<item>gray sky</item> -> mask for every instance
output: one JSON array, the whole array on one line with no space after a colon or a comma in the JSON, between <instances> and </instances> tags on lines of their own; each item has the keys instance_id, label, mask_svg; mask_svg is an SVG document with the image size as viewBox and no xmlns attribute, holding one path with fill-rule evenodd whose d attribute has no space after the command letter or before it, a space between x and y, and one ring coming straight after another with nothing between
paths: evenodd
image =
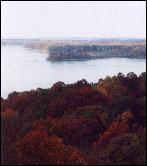
<instances>
[{"instance_id":1,"label":"gray sky","mask_svg":"<svg viewBox=\"0 0 147 166\"><path fill-rule=\"evenodd\" d=\"M1 4L1 28L2 38L34 38L41 37L39 38L76 37L98 37L102 38L113 37L126 37L141 38L145 38L146 34L146 2L144 1L138 2L140 1L109 1L105 2L101 1L93 2L87 1L83 2L73 1L52 2L46 1L2 1Z\"/></svg>"}]
</instances>

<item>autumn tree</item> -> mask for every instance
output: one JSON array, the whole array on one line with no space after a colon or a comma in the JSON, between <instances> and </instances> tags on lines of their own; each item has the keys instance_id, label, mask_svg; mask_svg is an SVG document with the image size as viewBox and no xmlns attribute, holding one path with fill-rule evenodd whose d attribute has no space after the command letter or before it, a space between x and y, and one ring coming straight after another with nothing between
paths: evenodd
<instances>
[{"instance_id":1,"label":"autumn tree","mask_svg":"<svg viewBox=\"0 0 147 166\"><path fill-rule=\"evenodd\" d=\"M32 164L41 165L41 164L45 165L49 165L56 164L54 165L72 164L85 164L84 160L81 157L79 152L70 147L67 147L63 144L62 139L52 136L54 137L49 137L45 131L32 131L23 137L22 139L18 140L16 145L19 158L20 158L21 164L32 165Z\"/></svg>"},{"instance_id":2,"label":"autumn tree","mask_svg":"<svg viewBox=\"0 0 147 166\"><path fill-rule=\"evenodd\" d=\"M114 76L113 78L107 76L104 80L102 79L98 82L97 89L101 92L111 100L119 98L125 94L126 90L126 89L118 78Z\"/></svg>"}]
</instances>

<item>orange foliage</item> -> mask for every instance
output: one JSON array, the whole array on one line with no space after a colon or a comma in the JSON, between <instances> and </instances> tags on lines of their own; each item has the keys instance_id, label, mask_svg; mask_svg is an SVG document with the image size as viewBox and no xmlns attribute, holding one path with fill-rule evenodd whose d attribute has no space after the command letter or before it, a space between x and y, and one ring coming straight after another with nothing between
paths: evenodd
<instances>
[{"instance_id":1,"label":"orange foliage","mask_svg":"<svg viewBox=\"0 0 147 166\"><path fill-rule=\"evenodd\" d=\"M128 111L123 113L117 118L117 121L112 122L110 126L105 132L101 134L97 142L95 143L94 144L94 145L98 145L99 146L107 144L111 139L112 138L120 135L126 132L129 132L129 122L133 117L133 115Z\"/></svg>"},{"instance_id":2,"label":"orange foliage","mask_svg":"<svg viewBox=\"0 0 147 166\"><path fill-rule=\"evenodd\" d=\"M26 165L35 164L45 164L49 165L53 164L58 165L58 164L62 165L67 163L71 164L75 163L79 164L82 163L83 160L82 160L78 151L74 151L74 149L69 153L67 152L71 150L63 144L62 139L54 136L50 137L47 134L47 132L41 131L32 131L26 135L21 139L17 142L17 149L20 160L22 163L23 164L28 164ZM68 160L67 157L66 159L67 155L69 155Z\"/></svg>"}]
</instances>

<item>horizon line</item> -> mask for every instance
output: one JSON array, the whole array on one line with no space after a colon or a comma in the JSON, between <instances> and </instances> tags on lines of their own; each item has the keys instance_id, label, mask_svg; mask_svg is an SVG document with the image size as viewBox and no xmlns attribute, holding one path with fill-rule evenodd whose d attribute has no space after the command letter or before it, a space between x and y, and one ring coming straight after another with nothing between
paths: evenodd
<instances>
[{"instance_id":1,"label":"horizon line","mask_svg":"<svg viewBox=\"0 0 147 166\"><path fill-rule=\"evenodd\" d=\"M85 39L90 40L98 40L109 39L124 40L134 39L135 41L135 39L146 40L146 37L1 37L1 40L6 40L13 39L11 40L20 39L20 40L27 39L38 39L42 40L40 39L53 40L67 40L69 39L80 40L84 39L83 40Z\"/></svg>"}]
</instances>

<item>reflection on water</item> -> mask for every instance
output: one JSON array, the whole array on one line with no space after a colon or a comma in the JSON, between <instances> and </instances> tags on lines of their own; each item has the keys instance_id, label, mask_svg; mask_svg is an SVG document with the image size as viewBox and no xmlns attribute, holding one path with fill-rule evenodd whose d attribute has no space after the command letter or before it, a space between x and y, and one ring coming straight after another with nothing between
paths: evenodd
<instances>
[{"instance_id":1,"label":"reflection on water","mask_svg":"<svg viewBox=\"0 0 147 166\"><path fill-rule=\"evenodd\" d=\"M41 53L36 50L27 50L22 47L18 46L2 46L1 53L1 72L2 76L1 77L1 91L2 89L1 96L6 98L8 94L13 91L22 91L34 89L39 88L37 87L46 88L51 87L54 83L58 81L62 81L66 83L72 83L83 78L90 82L97 82L99 78L103 78L108 75L112 76L121 72L126 75L129 72L135 72L138 76L142 72L146 71L146 61L143 59L113 58L81 61L65 61L51 62L46 60L48 55L45 53Z\"/></svg>"}]
</instances>

